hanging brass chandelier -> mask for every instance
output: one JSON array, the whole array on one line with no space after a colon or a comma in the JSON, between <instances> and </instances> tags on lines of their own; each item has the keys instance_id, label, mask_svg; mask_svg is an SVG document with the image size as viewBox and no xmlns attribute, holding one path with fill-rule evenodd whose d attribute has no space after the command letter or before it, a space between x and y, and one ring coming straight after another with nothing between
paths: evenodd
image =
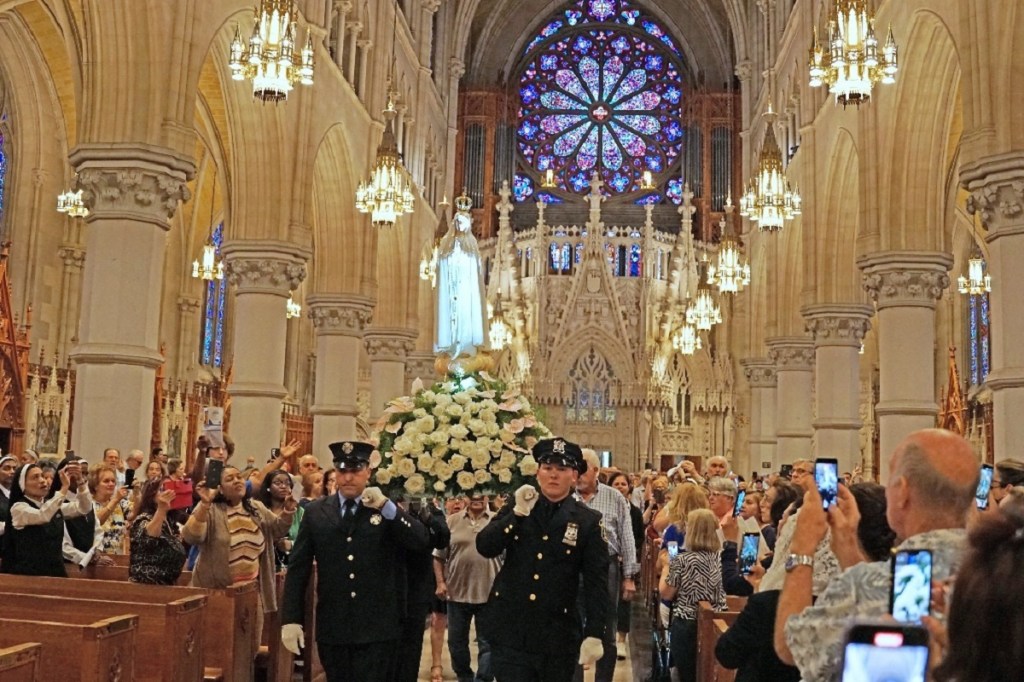
<instances>
[{"instance_id":1,"label":"hanging brass chandelier","mask_svg":"<svg viewBox=\"0 0 1024 682\"><path fill-rule=\"evenodd\" d=\"M756 223L761 231L777 231L782 229L784 222L800 215L802 202L798 189L792 187L785 174L782 162L782 154L774 133L774 114L769 103L769 108L766 114L767 124L765 139L761 149L755 176L750 180L739 203L740 215Z\"/></svg>"},{"instance_id":2,"label":"hanging brass chandelier","mask_svg":"<svg viewBox=\"0 0 1024 682\"><path fill-rule=\"evenodd\" d=\"M683 355L692 355L698 350L702 349L702 342L696 328L691 324L685 324L672 336L672 347Z\"/></svg>"},{"instance_id":3,"label":"hanging brass chandelier","mask_svg":"<svg viewBox=\"0 0 1024 682\"><path fill-rule=\"evenodd\" d=\"M502 307L500 294L498 294L494 306L488 305L490 322L488 334L491 350L499 351L511 343L513 336L510 325L505 320Z\"/></svg>"},{"instance_id":4,"label":"hanging brass chandelier","mask_svg":"<svg viewBox=\"0 0 1024 682\"><path fill-rule=\"evenodd\" d=\"M296 10L293 0L260 0L252 33L247 44L243 42L237 26L230 46L229 65L233 80L251 80L254 98L266 102L277 102L286 100L295 83L312 86L314 70L314 55L312 32L308 30L305 45L299 53L298 64L295 60L296 42Z\"/></svg>"},{"instance_id":5,"label":"hanging brass chandelier","mask_svg":"<svg viewBox=\"0 0 1024 682\"><path fill-rule=\"evenodd\" d=\"M961 275L958 279L958 289L960 294L975 296L991 292L991 276L987 274L985 262L980 255L973 255L969 260L968 272L967 276Z\"/></svg>"},{"instance_id":6,"label":"hanging brass chandelier","mask_svg":"<svg viewBox=\"0 0 1024 682\"><path fill-rule=\"evenodd\" d=\"M688 305L685 314L686 323L695 327L697 331L708 331L714 325L722 322L721 308L716 301L712 292L703 279L698 278L697 292Z\"/></svg>"},{"instance_id":7,"label":"hanging brass chandelier","mask_svg":"<svg viewBox=\"0 0 1024 682\"><path fill-rule=\"evenodd\" d=\"M58 195L56 210L61 213L65 213L71 217L85 217L89 215L89 209L84 205L83 198L83 190L73 191L69 188L67 191Z\"/></svg>"},{"instance_id":8,"label":"hanging brass chandelier","mask_svg":"<svg viewBox=\"0 0 1024 682\"><path fill-rule=\"evenodd\" d=\"M370 213L373 225L377 227L392 227L401 215L412 212L414 207L414 199L398 148L393 126L393 120L396 114L393 98L389 93L387 106L384 111L385 127L381 143L377 150L376 161L370 178L359 186L356 193L356 207L360 212Z\"/></svg>"},{"instance_id":9,"label":"hanging brass chandelier","mask_svg":"<svg viewBox=\"0 0 1024 682\"><path fill-rule=\"evenodd\" d=\"M750 284L751 274L750 267L742 252L742 245L737 238L729 234L728 221L724 216L720 223L722 234L716 261L708 265L707 283L713 287L717 287L720 293L739 293L746 286ZM727 197L726 206L726 216L731 215L733 208L731 197Z\"/></svg>"},{"instance_id":10,"label":"hanging brass chandelier","mask_svg":"<svg viewBox=\"0 0 1024 682\"><path fill-rule=\"evenodd\" d=\"M217 250L212 238L213 223L217 186L215 175L212 196L210 202L210 216L209 221L211 234L204 243L201 258L193 261L192 268L192 277L206 281L219 280L224 279L224 265L223 260L218 258Z\"/></svg>"},{"instance_id":11,"label":"hanging brass chandelier","mask_svg":"<svg viewBox=\"0 0 1024 682\"><path fill-rule=\"evenodd\" d=\"M816 28L809 60L810 87L818 87L827 84L837 103L845 107L850 104L858 106L869 101L875 83L890 84L895 82L895 76L898 70L898 49L890 27L880 56L878 42L873 28L874 18L867 8L868 0L836 0L829 21L827 47L820 44Z\"/></svg>"},{"instance_id":12,"label":"hanging brass chandelier","mask_svg":"<svg viewBox=\"0 0 1024 682\"><path fill-rule=\"evenodd\" d=\"M292 292L289 292L289 297L286 303L286 319L292 319L300 317L302 308L300 304L294 300Z\"/></svg>"}]
</instances>

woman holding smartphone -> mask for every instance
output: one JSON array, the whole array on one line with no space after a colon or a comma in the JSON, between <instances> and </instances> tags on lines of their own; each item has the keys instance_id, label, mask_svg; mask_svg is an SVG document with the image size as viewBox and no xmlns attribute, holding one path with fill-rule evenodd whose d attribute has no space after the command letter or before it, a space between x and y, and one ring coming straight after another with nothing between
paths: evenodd
<instances>
[{"instance_id":1,"label":"woman holding smartphone","mask_svg":"<svg viewBox=\"0 0 1024 682\"><path fill-rule=\"evenodd\" d=\"M143 486L137 512L130 529L131 545L129 576L130 582L165 585L174 585L181 573L186 557L186 550L173 523L168 517L170 507L176 496L174 488L165 488L162 480L146 480Z\"/></svg>"},{"instance_id":2,"label":"woman holding smartphone","mask_svg":"<svg viewBox=\"0 0 1024 682\"><path fill-rule=\"evenodd\" d=\"M196 487L200 500L182 530L183 541L198 548L198 557L193 571L191 585L205 588L225 588L235 584L252 581L258 582L262 609L257 609L258 619L253 636L258 640L262 631L263 613L276 611L274 542L288 533L297 505L293 498L286 499L279 515L275 514L260 501L250 499L247 493L246 481L240 469L224 464L218 487L206 487L205 480Z\"/></svg>"},{"instance_id":3,"label":"woman holding smartphone","mask_svg":"<svg viewBox=\"0 0 1024 682\"><path fill-rule=\"evenodd\" d=\"M62 550L64 535L64 519L85 516L92 508L92 499L86 486L81 483L81 467L76 461L59 470L60 487L52 497L45 499L49 490L41 467L35 463L22 465L16 472L11 491L10 524L5 532L2 568L5 573L40 576L67 577Z\"/></svg>"}]
</instances>

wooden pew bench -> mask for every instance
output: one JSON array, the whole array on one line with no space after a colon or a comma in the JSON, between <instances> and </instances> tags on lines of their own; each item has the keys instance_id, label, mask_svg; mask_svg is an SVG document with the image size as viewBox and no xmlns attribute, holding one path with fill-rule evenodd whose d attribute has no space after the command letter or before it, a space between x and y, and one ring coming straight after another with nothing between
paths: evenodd
<instances>
[{"instance_id":1,"label":"wooden pew bench","mask_svg":"<svg viewBox=\"0 0 1024 682\"><path fill-rule=\"evenodd\" d=\"M68 617L62 622L43 620L47 615L38 610L33 619L0 618L0 648L30 641L41 643L40 662L35 679L41 682L128 682L135 678L135 658L138 617L130 615L117 616L109 618L94 618L90 616Z\"/></svg>"},{"instance_id":2,"label":"wooden pew bench","mask_svg":"<svg viewBox=\"0 0 1024 682\"><path fill-rule=\"evenodd\" d=\"M256 583L245 583L221 590L176 586L160 586L108 580L48 578L0 575L0 592L11 592L65 596L70 598L137 602L172 601L177 598L199 595L208 597L203 617L203 661L205 669L204 678L229 680L252 680L258 633L253 632L257 622L258 590Z\"/></svg>"},{"instance_id":3,"label":"wooden pew bench","mask_svg":"<svg viewBox=\"0 0 1024 682\"><path fill-rule=\"evenodd\" d=\"M737 670L724 668L716 659L713 663L714 667L713 673L713 677L714 682L735 682ZM721 619L716 618L713 620L715 643L732 625ZM714 656L714 647L712 647L712 656Z\"/></svg>"},{"instance_id":4,"label":"wooden pew bench","mask_svg":"<svg viewBox=\"0 0 1024 682\"><path fill-rule=\"evenodd\" d=\"M699 601L697 616L697 679L703 682L714 682L721 679L716 677L716 669L724 671L717 663L715 656L715 649L720 632L715 623L717 619L728 629L745 606L746 598L729 596L727 600L727 611L723 612L714 611L709 603L705 601Z\"/></svg>"},{"instance_id":5,"label":"wooden pew bench","mask_svg":"<svg viewBox=\"0 0 1024 682\"><path fill-rule=\"evenodd\" d=\"M0 678L6 682L36 682L40 677L39 668L42 646L39 642L17 644L0 648Z\"/></svg>"},{"instance_id":6,"label":"wooden pew bench","mask_svg":"<svg viewBox=\"0 0 1024 682\"><path fill-rule=\"evenodd\" d=\"M139 653L135 663L135 679L150 682L193 682L202 676L203 612L208 599L206 595L153 594L151 600L143 601L81 599L64 596L42 596L1 591L0 596L0 611L5 617L29 620L40 618L40 613L48 620L62 621L80 616L97 618L131 614L140 617L136 641Z\"/></svg>"}]
</instances>

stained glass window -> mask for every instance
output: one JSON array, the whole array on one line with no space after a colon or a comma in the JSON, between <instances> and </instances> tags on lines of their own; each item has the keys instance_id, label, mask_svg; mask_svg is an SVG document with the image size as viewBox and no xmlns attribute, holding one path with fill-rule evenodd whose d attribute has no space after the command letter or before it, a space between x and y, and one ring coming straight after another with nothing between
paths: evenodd
<instances>
[{"instance_id":1,"label":"stained glass window","mask_svg":"<svg viewBox=\"0 0 1024 682\"><path fill-rule=\"evenodd\" d=\"M223 367L224 333L227 279L207 281L204 296L204 312L201 343L201 352L202 364L214 367ZM219 260L223 238L223 223L219 223L214 229L211 236L211 240L215 247L216 254Z\"/></svg>"},{"instance_id":2,"label":"stained glass window","mask_svg":"<svg viewBox=\"0 0 1024 682\"><path fill-rule=\"evenodd\" d=\"M566 408L566 421L576 423L610 424L615 422L616 411L614 406L610 404L610 382L614 380L614 376L605 358L592 347L588 351L578 358L569 373L569 378L572 385L571 396Z\"/></svg>"},{"instance_id":3,"label":"stained glass window","mask_svg":"<svg viewBox=\"0 0 1024 682\"><path fill-rule=\"evenodd\" d=\"M7 173L7 158L4 149L4 136L2 130L0 130L0 228L2 228L4 220L5 194L5 181Z\"/></svg>"},{"instance_id":4,"label":"stained glass window","mask_svg":"<svg viewBox=\"0 0 1024 682\"><path fill-rule=\"evenodd\" d=\"M976 386L984 382L990 370L990 310L989 294L970 295L968 308L970 365L970 384Z\"/></svg>"},{"instance_id":5,"label":"stained glass window","mask_svg":"<svg viewBox=\"0 0 1024 682\"><path fill-rule=\"evenodd\" d=\"M681 123L681 53L669 33L626 0L572 0L549 21L527 47L520 73L520 106L516 141L524 177L540 177L547 168L555 169L555 191L576 194L588 194L591 174L598 171L605 184L603 189L610 197L639 192L643 171L650 170L663 185L672 176L678 176L683 130ZM524 182L515 199L522 202L529 196ZM662 201L663 193L655 191L646 201Z\"/></svg>"}]
</instances>

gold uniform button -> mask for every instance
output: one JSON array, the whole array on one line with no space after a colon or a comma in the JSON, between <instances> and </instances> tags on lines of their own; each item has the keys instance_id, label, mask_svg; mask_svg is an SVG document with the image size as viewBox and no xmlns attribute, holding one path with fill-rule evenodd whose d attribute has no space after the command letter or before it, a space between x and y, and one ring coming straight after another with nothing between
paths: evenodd
<instances>
[{"instance_id":1,"label":"gold uniform button","mask_svg":"<svg viewBox=\"0 0 1024 682\"><path fill-rule=\"evenodd\" d=\"M542 540L547 541L549 538L549 536L545 535L542 538Z\"/></svg>"},{"instance_id":2,"label":"gold uniform button","mask_svg":"<svg viewBox=\"0 0 1024 682\"><path fill-rule=\"evenodd\" d=\"M542 560L543 558L543 554L538 552L537 557L538 560Z\"/></svg>"},{"instance_id":3,"label":"gold uniform button","mask_svg":"<svg viewBox=\"0 0 1024 682\"><path fill-rule=\"evenodd\" d=\"M354 556L352 555L348 555L347 559L350 561L352 561L354 560Z\"/></svg>"},{"instance_id":4,"label":"gold uniform button","mask_svg":"<svg viewBox=\"0 0 1024 682\"><path fill-rule=\"evenodd\" d=\"M355 577L354 573L349 575L350 579L355 579Z\"/></svg>"},{"instance_id":5,"label":"gold uniform button","mask_svg":"<svg viewBox=\"0 0 1024 682\"><path fill-rule=\"evenodd\" d=\"M540 579L540 578L539 574L534 574L534 580L536 581Z\"/></svg>"},{"instance_id":6,"label":"gold uniform button","mask_svg":"<svg viewBox=\"0 0 1024 682\"><path fill-rule=\"evenodd\" d=\"M510 527L506 527L504 530L504 531L506 534L510 533L511 528Z\"/></svg>"},{"instance_id":7,"label":"gold uniform button","mask_svg":"<svg viewBox=\"0 0 1024 682\"><path fill-rule=\"evenodd\" d=\"M520 539L519 538L518 535L515 535L514 538L516 540Z\"/></svg>"},{"instance_id":8,"label":"gold uniform button","mask_svg":"<svg viewBox=\"0 0 1024 682\"><path fill-rule=\"evenodd\" d=\"M529 598L531 601L535 601L536 600L536 596L535 594L531 594L530 593Z\"/></svg>"},{"instance_id":9,"label":"gold uniform button","mask_svg":"<svg viewBox=\"0 0 1024 682\"><path fill-rule=\"evenodd\" d=\"M566 549L566 554L571 554L571 550Z\"/></svg>"},{"instance_id":10,"label":"gold uniform button","mask_svg":"<svg viewBox=\"0 0 1024 682\"><path fill-rule=\"evenodd\" d=\"M356 597L356 592L352 591L354 592L351 592L351 597L354 598Z\"/></svg>"},{"instance_id":11,"label":"gold uniform button","mask_svg":"<svg viewBox=\"0 0 1024 682\"><path fill-rule=\"evenodd\" d=\"M347 542L351 542L352 540L352 538L351 537L347 537Z\"/></svg>"}]
</instances>

